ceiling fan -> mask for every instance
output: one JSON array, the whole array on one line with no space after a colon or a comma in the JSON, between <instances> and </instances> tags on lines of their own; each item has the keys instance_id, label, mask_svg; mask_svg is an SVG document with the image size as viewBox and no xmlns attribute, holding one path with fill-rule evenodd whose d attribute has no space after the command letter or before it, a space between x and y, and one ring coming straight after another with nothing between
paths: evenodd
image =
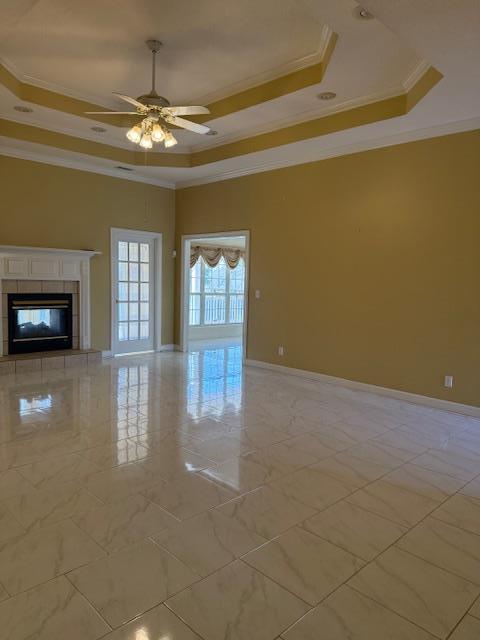
<instances>
[{"instance_id":1,"label":"ceiling fan","mask_svg":"<svg viewBox=\"0 0 480 640\"><path fill-rule=\"evenodd\" d=\"M146 44L152 53L152 87L150 93L140 96L136 99L129 96L113 92L116 96L134 106L137 111L118 111L84 112L90 115L98 114L105 115L113 115L124 114L139 115L143 117L142 121L132 127L126 134L128 139L146 149L152 148L154 142L163 142L166 148L176 145L177 141L173 134L167 126L169 124L200 134L208 134L211 130L207 126L190 121L178 116L204 114L210 114L209 110L202 106L171 106L168 100L156 92L155 85L155 69L156 55L163 44L157 40L147 40Z\"/></svg>"}]
</instances>

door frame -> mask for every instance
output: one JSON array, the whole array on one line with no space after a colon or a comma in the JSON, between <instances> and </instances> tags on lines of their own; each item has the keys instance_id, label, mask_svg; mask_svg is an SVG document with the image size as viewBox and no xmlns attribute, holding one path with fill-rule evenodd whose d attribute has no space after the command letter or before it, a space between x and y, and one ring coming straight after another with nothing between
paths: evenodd
<instances>
[{"instance_id":1,"label":"door frame","mask_svg":"<svg viewBox=\"0 0 480 640\"><path fill-rule=\"evenodd\" d=\"M241 236L245 237L245 270L244 315L242 329L242 334L243 362L246 358L247 348L248 314L249 288L250 256L250 230L240 230L238 231L231 231L208 233L202 233L190 234L181 236L181 277L180 308L180 339L179 350L186 353L188 346L187 342L188 330L188 316L189 298L188 300L189 286L190 254L190 245L192 240L200 238L229 237L237 237Z\"/></svg>"},{"instance_id":2,"label":"door frame","mask_svg":"<svg viewBox=\"0 0 480 640\"><path fill-rule=\"evenodd\" d=\"M116 288L117 279L115 275L116 271L114 244L121 234L127 234L134 239L138 239L147 238L154 241L153 289L154 293L154 317L153 326L154 334L153 338L154 351L162 351L162 345L161 339L162 319L162 267L163 263L162 254L163 238L162 233L152 232L135 229L110 227L110 264L111 298L110 349L113 356L128 355L114 352L114 342L115 328Z\"/></svg>"}]
</instances>

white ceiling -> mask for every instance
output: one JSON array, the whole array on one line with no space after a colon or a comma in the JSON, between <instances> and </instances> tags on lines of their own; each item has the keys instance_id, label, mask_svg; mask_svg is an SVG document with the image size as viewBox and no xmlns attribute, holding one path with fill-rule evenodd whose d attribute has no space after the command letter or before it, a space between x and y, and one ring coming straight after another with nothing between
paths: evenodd
<instances>
[{"instance_id":1,"label":"white ceiling","mask_svg":"<svg viewBox=\"0 0 480 640\"><path fill-rule=\"evenodd\" d=\"M480 112L480 91L475 76L480 65L480 3L476 0L364 0L363 4L375 15L375 20L361 21L352 15L357 5L353 0L245 0L241 2L209 0L202 3L182 0L167 4L152 0L83 0L2 0L0 7L0 56L26 80L109 106L121 107L109 94L115 90L135 95L149 89L149 55L143 42L148 37L158 37L164 41L158 75L160 92L175 100L188 103L197 102L202 96L227 94L266 71L275 72L316 51L324 24L340 35L323 83L211 122L219 134L212 138L183 132L178 150L202 149L303 120L401 91L409 75L425 60L437 67L445 77L409 115L199 167L186 169L135 167L135 178L171 184L188 185L316 159L363 148L442 133L476 127ZM25 115L12 111L18 100L5 89L0 90L0 116L128 148L123 129L111 126L101 135L91 132L92 121L36 106L32 114ZM91 166L91 170L115 171L114 163L5 138L0 140L0 152L28 153L41 160ZM316 93L333 89L339 96L327 104L316 100Z\"/></svg>"}]
</instances>

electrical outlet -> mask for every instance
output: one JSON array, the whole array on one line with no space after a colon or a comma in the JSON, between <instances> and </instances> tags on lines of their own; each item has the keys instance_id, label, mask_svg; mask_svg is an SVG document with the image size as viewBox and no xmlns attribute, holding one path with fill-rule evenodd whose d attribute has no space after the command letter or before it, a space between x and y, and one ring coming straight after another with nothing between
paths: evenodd
<instances>
[{"instance_id":1,"label":"electrical outlet","mask_svg":"<svg viewBox=\"0 0 480 640\"><path fill-rule=\"evenodd\" d=\"M446 375L444 378L444 386L447 388L452 388L453 386L453 376L451 375Z\"/></svg>"},{"instance_id":2,"label":"electrical outlet","mask_svg":"<svg viewBox=\"0 0 480 640\"><path fill-rule=\"evenodd\" d=\"M255 290L255 297L256 299L260 299L261 295L261 293L259 289Z\"/></svg>"},{"instance_id":3,"label":"electrical outlet","mask_svg":"<svg viewBox=\"0 0 480 640\"><path fill-rule=\"evenodd\" d=\"M284 356L284 347L283 345L279 345L278 348L278 355L280 356Z\"/></svg>"}]
</instances>

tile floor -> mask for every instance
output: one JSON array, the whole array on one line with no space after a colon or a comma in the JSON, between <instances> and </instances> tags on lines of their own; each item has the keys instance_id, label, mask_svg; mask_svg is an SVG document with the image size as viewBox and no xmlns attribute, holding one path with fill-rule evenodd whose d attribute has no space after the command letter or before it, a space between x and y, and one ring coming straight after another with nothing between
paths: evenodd
<instances>
[{"instance_id":1,"label":"tile floor","mask_svg":"<svg viewBox=\"0 0 480 640\"><path fill-rule=\"evenodd\" d=\"M480 636L480 420L254 368L242 370L240 346L225 346L179 354L129 356L82 368L0 376L0 640L200 640L478 640Z\"/></svg>"}]
</instances>

